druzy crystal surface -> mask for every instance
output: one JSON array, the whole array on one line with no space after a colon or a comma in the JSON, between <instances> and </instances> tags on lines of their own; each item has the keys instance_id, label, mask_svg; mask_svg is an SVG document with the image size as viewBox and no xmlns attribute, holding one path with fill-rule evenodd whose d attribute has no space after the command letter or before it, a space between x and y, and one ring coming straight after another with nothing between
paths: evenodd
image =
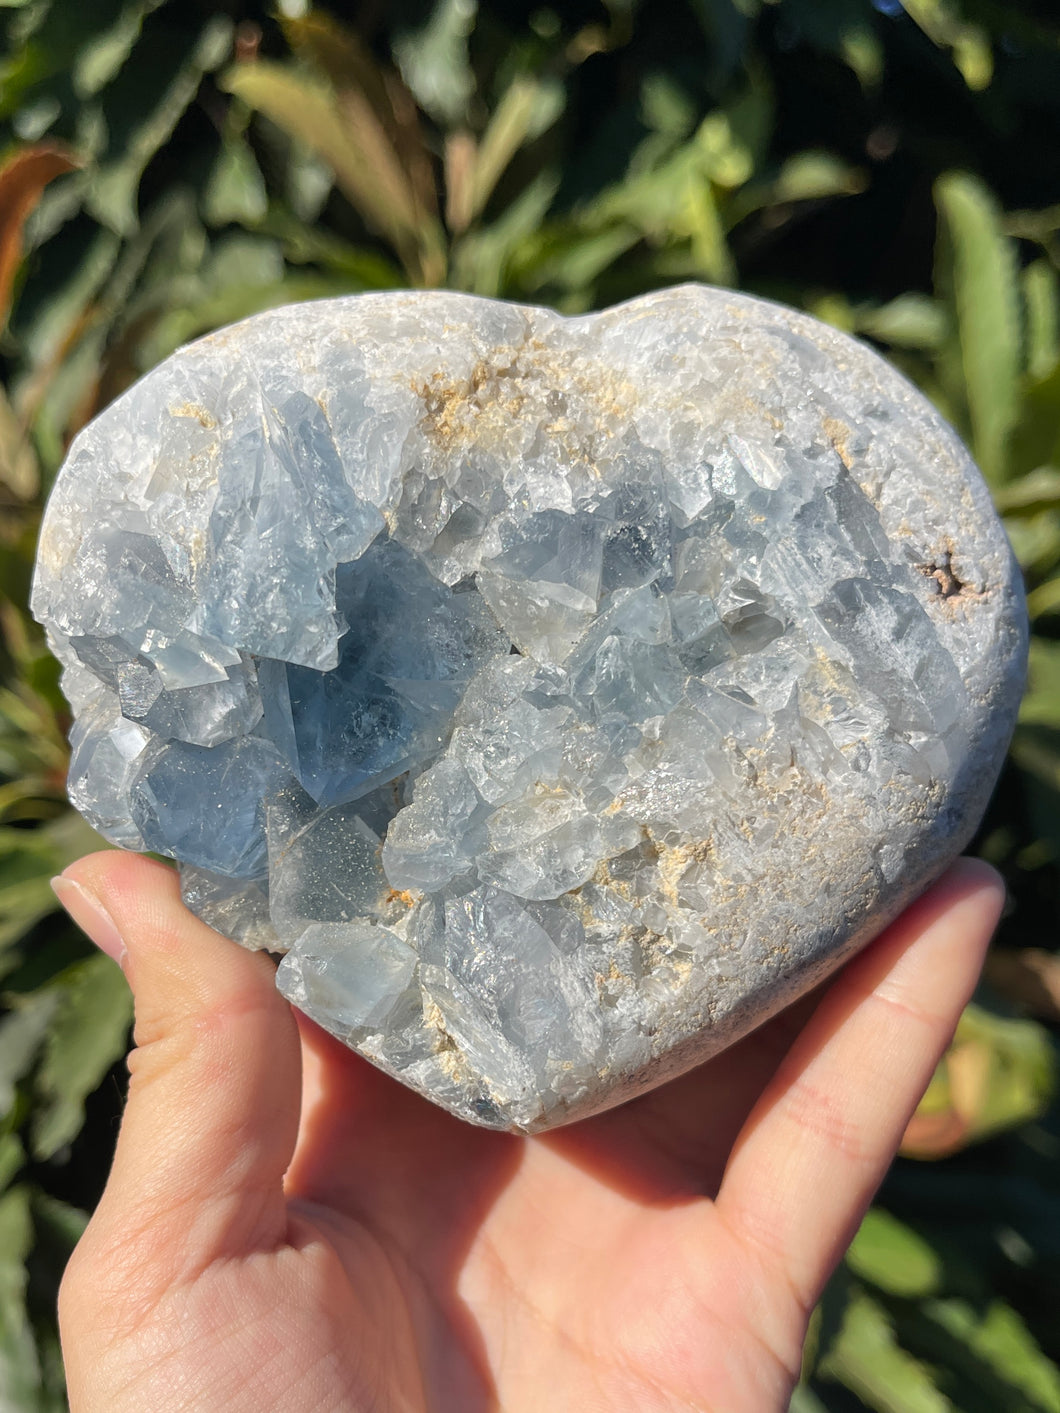
<instances>
[{"instance_id":1,"label":"druzy crystal surface","mask_svg":"<svg viewBox=\"0 0 1060 1413\"><path fill-rule=\"evenodd\" d=\"M307 1013L382 1067L465 1119L533 1132L615 1103L713 1053L812 985L878 930L968 841L998 771L1022 682L1026 627L1016 570L982 483L958 440L917 392L866 347L793 311L724 291L685 286L580 319L448 293L366 295L271 311L183 349L132 388L77 438L55 488L42 537L33 605L65 667L64 688L75 709L70 797L110 841L179 859L188 906L243 944L284 953L277 984Z\"/></svg>"}]
</instances>

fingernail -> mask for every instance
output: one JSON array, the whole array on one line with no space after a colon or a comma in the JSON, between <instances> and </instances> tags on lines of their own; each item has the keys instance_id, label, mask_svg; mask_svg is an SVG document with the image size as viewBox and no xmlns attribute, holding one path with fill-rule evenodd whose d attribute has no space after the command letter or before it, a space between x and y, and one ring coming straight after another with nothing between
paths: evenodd
<instances>
[{"instance_id":1,"label":"fingernail","mask_svg":"<svg viewBox=\"0 0 1060 1413\"><path fill-rule=\"evenodd\" d=\"M51 879L51 886L59 901L72 919L98 948L119 965L124 966L126 947L112 918L98 899L78 882L61 875Z\"/></svg>"}]
</instances>

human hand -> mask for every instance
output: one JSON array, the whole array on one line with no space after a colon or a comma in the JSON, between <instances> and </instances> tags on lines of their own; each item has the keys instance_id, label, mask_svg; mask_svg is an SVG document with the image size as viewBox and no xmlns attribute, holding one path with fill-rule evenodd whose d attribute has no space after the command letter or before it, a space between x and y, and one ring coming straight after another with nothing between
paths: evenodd
<instances>
[{"instance_id":1,"label":"human hand","mask_svg":"<svg viewBox=\"0 0 1060 1413\"><path fill-rule=\"evenodd\" d=\"M72 1413L182 1410L503 1413L673 1413L677 1410L760 1413L785 1409L798 1373L807 1318L863 1214L972 989L1001 906L1001 883L988 867L965 859L830 983L703 1067L616 1110L530 1140L472 1128L404 1089L293 1012L274 988L272 963L222 939L181 907L175 873L143 858L113 852L89 856L67 870L56 891L76 921L124 966L135 996L137 1024L128 1102L108 1187L67 1271L59 1302Z\"/></svg>"}]
</instances>

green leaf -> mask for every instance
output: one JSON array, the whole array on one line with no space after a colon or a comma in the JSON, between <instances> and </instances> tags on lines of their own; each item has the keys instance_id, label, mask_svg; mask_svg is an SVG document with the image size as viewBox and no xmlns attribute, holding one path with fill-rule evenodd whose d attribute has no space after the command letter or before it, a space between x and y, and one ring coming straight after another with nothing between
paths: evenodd
<instances>
[{"instance_id":1,"label":"green leaf","mask_svg":"<svg viewBox=\"0 0 1060 1413\"><path fill-rule=\"evenodd\" d=\"M539 174L493 223L466 236L456 246L453 253L453 282L455 287L489 297L497 297L505 291L511 263L518 261L519 248L541 229L559 185L558 177L547 171Z\"/></svg>"},{"instance_id":2,"label":"green leaf","mask_svg":"<svg viewBox=\"0 0 1060 1413\"><path fill-rule=\"evenodd\" d=\"M361 143L368 143L368 156L375 166L394 168L396 178L405 184L421 234L437 234L433 221L437 211L434 168L426 145L414 99L395 70L377 61L359 33L320 10L311 10L305 16L283 20L284 31L294 52L330 83L347 126Z\"/></svg>"},{"instance_id":3,"label":"green leaf","mask_svg":"<svg viewBox=\"0 0 1060 1413\"><path fill-rule=\"evenodd\" d=\"M39 1310L39 1292L47 1293L57 1289L67 1264L87 1225L88 1214L79 1208L34 1187L29 1194L36 1239L30 1265L33 1283L30 1289L30 1308L35 1315ZM50 1321L41 1321L37 1317L37 1343L42 1366L43 1382L48 1382L50 1356L60 1352L49 1347ZM59 1376L55 1381L62 1387L62 1365L60 1356L53 1372ZM58 1408L65 1411L66 1402L60 1402Z\"/></svg>"},{"instance_id":4,"label":"green leaf","mask_svg":"<svg viewBox=\"0 0 1060 1413\"><path fill-rule=\"evenodd\" d=\"M1060 643L1036 637L1031 640L1029 657L1028 688L1020 707L1019 721L1024 725L1042 725L1060 728Z\"/></svg>"},{"instance_id":5,"label":"green leaf","mask_svg":"<svg viewBox=\"0 0 1060 1413\"><path fill-rule=\"evenodd\" d=\"M260 168L248 143L240 136L232 135L224 142L203 194L203 216L211 225L240 224L255 226L264 219L268 208L267 192Z\"/></svg>"},{"instance_id":6,"label":"green leaf","mask_svg":"<svg viewBox=\"0 0 1060 1413\"><path fill-rule=\"evenodd\" d=\"M81 51L121 8L114 0L100 0L91 6L33 1L26 9L9 52L0 58L0 118L19 117L36 102L65 97L69 90L69 74Z\"/></svg>"},{"instance_id":7,"label":"green leaf","mask_svg":"<svg viewBox=\"0 0 1060 1413\"><path fill-rule=\"evenodd\" d=\"M1060 561L1060 513L1050 508L1023 518L1009 517L1006 528L1015 553L1029 581L1050 575Z\"/></svg>"},{"instance_id":8,"label":"green leaf","mask_svg":"<svg viewBox=\"0 0 1060 1413\"><path fill-rule=\"evenodd\" d=\"M72 862L88 853L110 848L109 843L98 834L77 811L68 808L62 815L50 821L35 832L47 846L53 866L52 874L60 872Z\"/></svg>"},{"instance_id":9,"label":"green leaf","mask_svg":"<svg viewBox=\"0 0 1060 1413\"><path fill-rule=\"evenodd\" d=\"M111 1065L125 1053L132 1014L131 994L122 972L106 957L98 953L66 969L53 983L60 997L37 1074L37 1086L42 1098L33 1115L30 1144L37 1159L49 1158L76 1135L82 1124L84 1099L96 1088Z\"/></svg>"},{"instance_id":10,"label":"green leaf","mask_svg":"<svg viewBox=\"0 0 1060 1413\"><path fill-rule=\"evenodd\" d=\"M349 92L343 104L328 83L277 63L261 60L229 69L222 81L223 86L322 157L333 169L340 188L365 220L390 240L416 279L430 282L436 276L442 241L436 221L423 216L412 186L387 135L368 102Z\"/></svg>"},{"instance_id":11,"label":"green leaf","mask_svg":"<svg viewBox=\"0 0 1060 1413\"><path fill-rule=\"evenodd\" d=\"M1060 228L1060 203L1046 208L1035 210L1018 210L1007 213L1004 219L1004 228L1009 235L1022 239L1033 241L1048 246L1051 238Z\"/></svg>"},{"instance_id":12,"label":"green leaf","mask_svg":"<svg viewBox=\"0 0 1060 1413\"><path fill-rule=\"evenodd\" d=\"M532 291L553 283L572 295L582 309L591 301L591 283L624 253L640 242L641 232L627 224L614 224L597 231L585 234L565 227L544 231L534 246L521 251L522 259L516 262L515 278L525 288ZM564 303L565 312L574 312L570 303Z\"/></svg>"},{"instance_id":13,"label":"green leaf","mask_svg":"<svg viewBox=\"0 0 1060 1413\"><path fill-rule=\"evenodd\" d=\"M693 8L706 33L710 63L708 82L712 88L719 87L729 79L739 66L745 55L752 22L759 9L759 0L693 0Z\"/></svg>"},{"instance_id":14,"label":"green leaf","mask_svg":"<svg viewBox=\"0 0 1060 1413\"><path fill-rule=\"evenodd\" d=\"M939 1287L942 1271L942 1259L929 1242L908 1226L883 1209L873 1207L866 1215L847 1254L847 1264L856 1275L889 1294L907 1297L921 1297L934 1293Z\"/></svg>"},{"instance_id":15,"label":"green leaf","mask_svg":"<svg viewBox=\"0 0 1060 1413\"><path fill-rule=\"evenodd\" d=\"M1021 277L1027 316L1027 373L1033 380L1044 379L1060 361L1060 332L1057 327L1060 316L1060 292L1057 271L1047 259L1039 259L1024 269Z\"/></svg>"},{"instance_id":16,"label":"green leaf","mask_svg":"<svg viewBox=\"0 0 1060 1413\"><path fill-rule=\"evenodd\" d=\"M864 1291L855 1291L846 1308L842 1327L821 1362L818 1374L838 1382L857 1395L873 1413L951 1413L952 1405L939 1391L927 1367L900 1346L884 1308Z\"/></svg>"},{"instance_id":17,"label":"green leaf","mask_svg":"<svg viewBox=\"0 0 1060 1413\"><path fill-rule=\"evenodd\" d=\"M186 297L183 290L172 293L176 278L188 275L200 263L206 235L196 217L194 195L184 187L169 189L146 211L135 234L123 242L111 232L100 231L91 248L93 284L75 282L60 298L57 308L46 307L28 331L27 340L39 369L22 391L23 403L34 410L35 437L59 458L72 430L77 430L84 418L131 383L147 366L136 361L136 341L152 317L143 300L152 284L157 287L145 303L157 305L160 285L165 283L170 299L179 304Z\"/></svg>"},{"instance_id":18,"label":"green leaf","mask_svg":"<svg viewBox=\"0 0 1060 1413\"><path fill-rule=\"evenodd\" d=\"M876 87L881 81L884 71L884 49L877 36L868 25L858 24L845 29L841 37L841 51L843 59L854 72L862 86L868 88Z\"/></svg>"},{"instance_id":19,"label":"green leaf","mask_svg":"<svg viewBox=\"0 0 1060 1413\"><path fill-rule=\"evenodd\" d=\"M987 32L982 28L963 19L960 7L953 5L946 0L903 0L903 9L938 47L950 49L954 64L971 90L980 90L989 86L993 75L993 56Z\"/></svg>"},{"instance_id":20,"label":"green leaf","mask_svg":"<svg viewBox=\"0 0 1060 1413\"><path fill-rule=\"evenodd\" d=\"M429 19L421 29L398 34L393 43L393 50L405 82L422 108L447 129L464 121L476 85L468 51L468 39L474 28L477 12L477 0L436 0Z\"/></svg>"},{"instance_id":21,"label":"green leaf","mask_svg":"<svg viewBox=\"0 0 1060 1413\"><path fill-rule=\"evenodd\" d=\"M973 1003L964 1009L946 1062L953 1099L969 1117L971 1136L977 1140L1004 1129L1015 1128L1044 1112L1056 1087L1056 1058L1046 1029L1035 1021L1006 1017Z\"/></svg>"},{"instance_id":22,"label":"green leaf","mask_svg":"<svg viewBox=\"0 0 1060 1413\"><path fill-rule=\"evenodd\" d=\"M871 309L857 311L855 322L855 331L888 344L905 348L930 350L939 347L945 338L946 326L945 314L936 301L927 295L910 292L898 296L884 305Z\"/></svg>"},{"instance_id":23,"label":"green leaf","mask_svg":"<svg viewBox=\"0 0 1060 1413\"><path fill-rule=\"evenodd\" d=\"M22 425L12 408L4 390L0 387L0 487L6 488L17 500L30 500L39 488L39 471L36 457Z\"/></svg>"},{"instance_id":24,"label":"green leaf","mask_svg":"<svg viewBox=\"0 0 1060 1413\"><path fill-rule=\"evenodd\" d=\"M788 1413L828 1413L827 1406L811 1389L801 1383L793 1392L789 1404Z\"/></svg>"},{"instance_id":25,"label":"green leaf","mask_svg":"<svg viewBox=\"0 0 1060 1413\"><path fill-rule=\"evenodd\" d=\"M754 155L734 126L727 112L720 109L711 113L703 120L693 137L692 144L698 160L697 165L702 174L720 187L732 189L741 186L749 180L754 170Z\"/></svg>"},{"instance_id":26,"label":"green leaf","mask_svg":"<svg viewBox=\"0 0 1060 1413\"><path fill-rule=\"evenodd\" d=\"M147 112L115 148L112 137L111 151L101 162L86 193L86 209L103 225L123 236L131 235L137 228L136 194L141 176L148 162L169 138L180 118L195 96L204 74L216 69L225 59L230 48L232 28L231 20L216 15L206 25L187 58L182 62L160 96L156 95Z\"/></svg>"},{"instance_id":27,"label":"green leaf","mask_svg":"<svg viewBox=\"0 0 1060 1413\"><path fill-rule=\"evenodd\" d=\"M654 73L647 76L641 85L641 108L644 121L648 127L679 142L687 138L695 126L696 114L695 106L683 88L668 74Z\"/></svg>"},{"instance_id":28,"label":"green leaf","mask_svg":"<svg viewBox=\"0 0 1060 1413\"><path fill-rule=\"evenodd\" d=\"M478 147L471 176L470 215L472 219L481 213L501 176L519 149L542 133L558 119L564 108L564 91L559 83L522 76L513 81L504 94L491 118Z\"/></svg>"},{"instance_id":29,"label":"green leaf","mask_svg":"<svg viewBox=\"0 0 1060 1413\"><path fill-rule=\"evenodd\" d=\"M655 277L698 277L725 284L735 282L736 271L725 233L731 217L728 198L715 189L743 180L753 164L752 151L737 134L731 119L720 110L708 116L690 140L659 165L642 169L634 164L623 183L610 187L576 213L574 228L567 236L556 230L550 257L555 267L566 265L575 245L589 244L591 280L643 239L660 252L655 259ZM576 259L572 274L583 274ZM563 283L575 284L569 272ZM577 230L585 233L579 241Z\"/></svg>"},{"instance_id":30,"label":"green leaf","mask_svg":"<svg viewBox=\"0 0 1060 1413\"><path fill-rule=\"evenodd\" d=\"M40 1371L32 1330L26 1313L25 1298L27 1279L25 1262L33 1242L33 1231L28 1192L24 1187L17 1187L0 1196L0 1409L29 1413L37 1407Z\"/></svg>"},{"instance_id":31,"label":"green leaf","mask_svg":"<svg viewBox=\"0 0 1060 1413\"><path fill-rule=\"evenodd\" d=\"M71 75L76 93L83 100L95 94L111 81L129 57L140 35L144 19L162 4L165 0L136 0L136 3L125 5L114 23L108 27L101 27L78 51Z\"/></svg>"},{"instance_id":32,"label":"green leaf","mask_svg":"<svg viewBox=\"0 0 1060 1413\"><path fill-rule=\"evenodd\" d=\"M0 1193L7 1189L13 1179L25 1164L25 1153L19 1137L13 1132L0 1134Z\"/></svg>"},{"instance_id":33,"label":"green leaf","mask_svg":"<svg viewBox=\"0 0 1060 1413\"><path fill-rule=\"evenodd\" d=\"M347 294L358 287L366 289L381 286L366 276L376 276L381 264L367 255L364 264L366 278L362 282L346 274L341 276L313 273L288 273L273 281L262 283L254 279L242 280L216 292L209 292L182 308L174 309L160 318L147 345L151 362L156 362L199 335L244 319L260 312L287 304ZM400 282L391 276L381 287L394 287ZM383 264L388 274L391 268Z\"/></svg>"},{"instance_id":34,"label":"green leaf","mask_svg":"<svg viewBox=\"0 0 1060 1413\"><path fill-rule=\"evenodd\" d=\"M773 187L772 202L815 200L838 195L854 195L864 191L867 184L864 172L844 162L830 153L822 151L806 151L788 159L783 165Z\"/></svg>"},{"instance_id":35,"label":"green leaf","mask_svg":"<svg viewBox=\"0 0 1060 1413\"><path fill-rule=\"evenodd\" d=\"M142 369L127 368L124 382L107 389L105 380L121 341L120 336L135 306L135 297L150 266L157 244L167 245L170 260L179 241L192 242L195 230L200 232L190 191L178 189L167 192L147 211L133 236L121 243L113 236L117 258L111 262L103 287L96 291L88 307L82 310L73 331L67 333L68 347L65 358L54 367L47 367L37 419L38 436L44 426L60 441L97 407L101 393L104 402L134 379Z\"/></svg>"},{"instance_id":36,"label":"green leaf","mask_svg":"<svg viewBox=\"0 0 1060 1413\"><path fill-rule=\"evenodd\" d=\"M1027 603L1028 613L1032 621L1060 612L1060 575L1037 587L1027 595Z\"/></svg>"},{"instance_id":37,"label":"green leaf","mask_svg":"<svg viewBox=\"0 0 1060 1413\"><path fill-rule=\"evenodd\" d=\"M1006 515L1035 515L1044 510L1060 507L1060 469L1046 466L1040 466L1025 475L998 488L993 497L999 511Z\"/></svg>"},{"instance_id":38,"label":"green leaf","mask_svg":"<svg viewBox=\"0 0 1060 1413\"><path fill-rule=\"evenodd\" d=\"M0 953L23 936L39 921L58 907L48 881L53 874L46 866L35 870L30 877L12 877L13 870L6 867L0 875Z\"/></svg>"},{"instance_id":39,"label":"green leaf","mask_svg":"<svg viewBox=\"0 0 1060 1413\"><path fill-rule=\"evenodd\" d=\"M1019 421L1012 438L1011 453L1011 465L1015 472L1031 471L1051 463L1055 467L1060 467L1060 359L1039 378L1030 380L1025 386L1020 411Z\"/></svg>"},{"instance_id":40,"label":"green leaf","mask_svg":"<svg viewBox=\"0 0 1060 1413\"><path fill-rule=\"evenodd\" d=\"M1045 853L1047 862L1060 860L1060 732L1055 728L1021 723L1017 727L1010 752L1023 777L1027 822Z\"/></svg>"},{"instance_id":41,"label":"green leaf","mask_svg":"<svg viewBox=\"0 0 1060 1413\"><path fill-rule=\"evenodd\" d=\"M291 265L315 264L345 279L347 290L401 288L402 274L398 266L378 252L351 244L322 228L314 228L274 207L263 224L262 232L274 236L281 244L285 258Z\"/></svg>"},{"instance_id":42,"label":"green leaf","mask_svg":"<svg viewBox=\"0 0 1060 1413\"><path fill-rule=\"evenodd\" d=\"M697 180L691 174L684 187L680 204L673 214L672 234L688 239L691 271L698 277L717 284L728 285L737 283L736 266L728 246L718 201L711 183L705 177Z\"/></svg>"},{"instance_id":43,"label":"green leaf","mask_svg":"<svg viewBox=\"0 0 1060 1413\"><path fill-rule=\"evenodd\" d=\"M81 248L76 265L68 270L60 267L53 270L44 264L47 292L31 315L29 323L18 329L29 365L48 373L76 333L88 307L106 281L121 248L120 238L111 231L97 230L86 245ZM65 253L56 248L57 266Z\"/></svg>"},{"instance_id":44,"label":"green leaf","mask_svg":"<svg viewBox=\"0 0 1060 1413\"><path fill-rule=\"evenodd\" d=\"M995 483L1003 482L1007 474L1006 442L1016 418L1020 372L1020 337L1015 253L1011 242L1003 233L1000 213L994 198L975 176L953 171L936 180L934 191L939 218L939 236L936 252L936 282L951 315L952 343L941 365L952 388L959 383L968 412L975 454L984 473Z\"/></svg>"},{"instance_id":45,"label":"green leaf","mask_svg":"<svg viewBox=\"0 0 1060 1413\"><path fill-rule=\"evenodd\" d=\"M13 1009L0 1019L0 1120L8 1115L14 1105L16 1085L27 1074L42 1043L58 1004L58 994L51 991L43 991L19 1000Z\"/></svg>"},{"instance_id":46,"label":"green leaf","mask_svg":"<svg viewBox=\"0 0 1060 1413\"><path fill-rule=\"evenodd\" d=\"M1016 1311L1002 1300L993 1300L982 1314L964 1300L933 1301L929 1308L931 1316L949 1332L959 1338L1011 1388L1018 1390L1044 1413L1060 1413L1060 1370L1045 1355Z\"/></svg>"},{"instance_id":47,"label":"green leaf","mask_svg":"<svg viewBox=\"0 0 1060 1413\"><path fill-rule=\"evenodd\" d=\"M811 150L796 155L785 162L777 175L769 179L754 179L730 195L725 206L726 225L730 229L755 212L796 203L858 194L867 186L864 172L843 162L830 153Z\"/></svg>"},{"instance_id":48,"label":"green leaf","mask_svg":"<svg viewBox=\"0 0 1060 1413\"><path fill-rule=\"evenodd\" d=\"M280 283L286 274L281 251L274 241L249 234L233 232L213 244L210 256L203 270L203 281L212 293L224 293L235 287L269 287Z\"/></svg>"},{"instance_id":49,"label":"green leaf","mask_svg":"<svg viewBox=\"0 0 1060 1413\"><path fill-rule=\"evenodd\" d=\"M1005 1413L1060 1413L1060 1371L1045 1355L1019 1315L1003 1301L995 1299L985 1304L958 1298L929 1300L895 1309L895 1326L910 1349L931 1360L937 1369L937 1380L963 1413L993 1413L1004 1408Z\"/></svg>"},{"instance_id":50,"label":"green leaf","mask_svg":"<svg viewBox=\"0 0 1060 1413\"><path fill-rule=\"evenodd\" d=\"M691 141L682 146L663 165L632 173L621 183L608 188L578 210L572 232L604 232L619 224L632 224L639 233L662 242L672 235L674 223L682 209L690 183L700 185L708 179L703 167L702 157Z\"/></svg>"},{"instance_id":51,"label":"green leaf","mask_svg":"<svg viewBox=\"0 0 1060 1413\"><path fill-rule=\"evenodd\" d=\"M811 296L806 301L807 312L824 322L847 333L853 333L856 326L856 314L849 301L844 295L830 292Z\"/></svg>"},{"instance_id":52,"label":"green leaf","mask_svg":"<svg viewBox=\"0 0 1060 1413\"><path fill-rule=\"evenodd\" d=\"M758 171L767 161L773 143L775 126L775 100L771 87L762 73L753 71L747 75L747 86L741 94L725 108L731 133L751 159L752 171Z\"/></svg>"},{"instance_id":53,"label":"green leaf","mask_svg":"<svg viewBox=\"0 0 1060 1413\"><path fill-rule=\"evenodd\" d=\"M39 1236L45 1236L66 1255L70 1253L83 1234L88 1220L86 1213L74 1206L39 1190L33 1190L31 1194L31 1207Z\"/></svg>"}]
</instances>

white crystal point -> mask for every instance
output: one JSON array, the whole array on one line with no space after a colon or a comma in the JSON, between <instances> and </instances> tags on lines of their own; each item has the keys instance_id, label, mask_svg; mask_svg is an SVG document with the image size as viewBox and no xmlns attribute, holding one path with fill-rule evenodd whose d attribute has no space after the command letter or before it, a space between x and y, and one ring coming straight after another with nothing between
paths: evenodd
<instances>
[{"instance_id":1,"label":"white crystal point","mask_svg":"<svg viewBox=\"0 0 1060 1413\"><path fill-rule=\"evenodd\" d=\"M302 1009L384 1069L467 1120L536 1132L610 1106L707 1058L815 984L890 920L968 841L986 804L1011 731L1024 673L1027 625L1017 569L983 483L961 444L923 397L867 347L794 311L732 292L684 286L579 319L443 292L365 295L274 310L197 342L156 368L79 435L60 474L43 525L33 604L61 661L75 715L71 799L117 845L158 850L181 860L186 902L230 937L284 954L277 983Z\"/></svg>"}]
</instances>

